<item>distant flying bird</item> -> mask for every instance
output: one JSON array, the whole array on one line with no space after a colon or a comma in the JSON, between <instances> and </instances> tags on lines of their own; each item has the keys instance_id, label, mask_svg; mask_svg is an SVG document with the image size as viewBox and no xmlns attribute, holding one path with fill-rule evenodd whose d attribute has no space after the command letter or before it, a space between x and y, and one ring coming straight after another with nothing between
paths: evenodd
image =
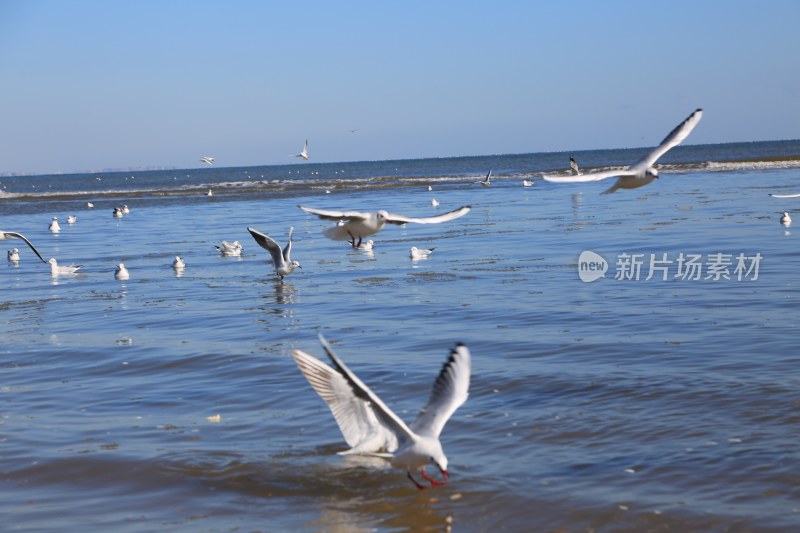
<instances>
[{"instance_id":1,"label":"distant flying bird","mask_svg":"<svg viewBox=\"0 0 800 533\"><path fill-rule=\"evenodd\" d=\"M570 156L569 161L570 159L570 167L572 171L573 171L575 175L579 175L581 174L577 163L574 157Z\"/></svg>"},{"instance_id":2,"label":"distant flying bird","mask_svg":"<svg viewBox=\"0 0 800 533\"><path fill-rule=\"evenodd\" d=\"M454 220L467 214L472 206L463 206L455 210L437 216L421 218L412 218L397 214L390 213L384 210L371 213L351 211L320 210L303 206L297 206L302 210L326 220L343 221L343 223L324 229L323 234L331 240L348 240L355 249L362 243L362 238L378 233L386 223L401 225L408 223L417 223L424 224L439 223Z\"/></svg>"},{"instance_id":3,"label":"distant flying bird","mask_svg":"<svg viewBox=\"0 0 800 533\"><path fill-rule=\"evenodd\" d=\"M484 186L490 186L490 180L492 175L492 171L490 168L490 170L486 175L482 181L480 183Z\"/></svg>"},{"instance_id":4,"label":"distant flying bird","mask_svg":"<svg viewBox=\"0 0 800 533\"><path fill-rule=\"evenodd\" d=\"M208 156L204 156L200 158L200 161L208 164L213 166L215 158L213 157Z\"/></svg>"},{"instance_id":5,"label":"distant flying bird","mask_svg":"<svg viewBox=\"0 0 800 533\"><path fill-rule=\"evenodd\" d=\"M29 240L21 234L16 232L4 231L0 231L0 240L15 238L22 240L29 246L40 259L43 263L47 263L47 262Z\"/></svg>"},{"instance_id":6,"label":"distant flying bird","mask_svg":"<svg viewBox=\"0 0 800 533\"><path fill-rule=\"evenodd\" d=\"M658 172L654 165L659 158L672 148L684 141L698 124L702 116L702 109L697 108L693 113L666 136L659 146L652 150L649 154L633 165L624 169L592 172L576 176L543 176L546 181L558 183L573 183L597 181L612 177L618 177L617 181L610 189L606 190L604 194L612 193L621 188L626 189L638 188L647 184L658 178Z\"/></svg>"},{"instance_id":7,"label":"distant flying bird","mask_svg":"<svg viewBox=\"0 0 800 533\"><path fill-rule=\"evenodd\" d=\"M350 449L339 453L343 455L356 454L386 458L394 467L406 469L408 477L418 489L428 488L414 479L412 471L419 470L422 477L433 486L448 482L448 460L443 451L440 439L442 430L455 411L467 400L470 383L471 363L470 351L463 343L456 344L436 379L429 399L410 426L400 418L338 358L325 338L320 334L319 339L333 367L296 348L292 354L300 370L320 397L327 403ZM424 471L427 465L435 466L442 474L443 481L436 481Z\"/></svg>"},{"instance_id":8,"label":"distant flying bird","mask_svg":"<svg viewBox=\"0 0 800 533\"><path fill-rule=\"evenodd\" d=\"M298 154L290 154L290 156L297 157L299 157L305 160L309 160L308 149L308 140L306 140L304 146L303 150Z\"/></svg>"},{"instance_id":9,"label":"distant flying bird","mask_svg":"<svg viewBox=\"0 0 800 533\"><path fill-rule=\"evenodd\" d=\"M271 257L275 272L279 276L281 280L293 272L295 268L302 268L300 262L291 260L291 253L293 242L292 238L293 234L293 226L289 230L289 238L287 244L282 251L280 247L271 237L252 228L248 227L248 230L255 240L260 246L268 251Z\"/></svg>"}]
</instances>

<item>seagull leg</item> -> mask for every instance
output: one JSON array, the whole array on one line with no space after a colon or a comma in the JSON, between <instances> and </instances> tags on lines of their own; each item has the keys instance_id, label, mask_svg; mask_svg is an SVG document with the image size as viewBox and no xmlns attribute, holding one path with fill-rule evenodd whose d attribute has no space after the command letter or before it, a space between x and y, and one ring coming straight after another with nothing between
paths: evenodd
<instances>
[{"instance_id":1,"label":"seagull leg","mask_svg":"<svg viewBox=\"0 0 800 533\"><path fill-rule=\"evenodd\" d=\"M351 245L351 246L355 248L356 246L355 242L355 238L348 230L348 235L350 236L350 240L348 241Z\"/></svg>"},{"instance_id":2,"label":"seagull leg","mask_svg":"<svg viewBox=\"0 0 800 533\"><path fill-rule=\"evenodd\" d=\"M356 247L360 247L362 243L362 237L359 237L358 244Z\"/></svg>"},{"instance_id":3,"label":"seagull leg","mask_svg":"<svg viewBox=\"0 0 800 533\"><path fill-rule=\"evenodd\" d=\"M447 483L445 482L441 482L436 480L428 475L423 467L421 471L421 475L423 478L431 483L431 486L439 486L444 485Z\"/></svg>"},{"instance_id":4,"label":"seagull leg","mask_svg":"<svg viewBox=\"0 0 800 533\"><path fill-rule=\"evenodd\" d=\"M410 470L407 471L407 476L414 484L419 490L423 490L429 487L422 485L414 479L412 475Z\"/></svg>"}]
</instances>

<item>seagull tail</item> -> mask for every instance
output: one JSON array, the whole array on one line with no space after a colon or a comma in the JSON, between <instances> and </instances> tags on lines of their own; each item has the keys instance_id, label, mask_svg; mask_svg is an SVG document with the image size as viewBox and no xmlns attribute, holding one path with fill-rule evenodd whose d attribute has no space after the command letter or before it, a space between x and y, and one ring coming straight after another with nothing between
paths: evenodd
<instances>
[{"instance_id":1,"label":"seagull tail","mask_svg":"<svg viewBox=\"0 0 800 533\"><path fill-rule=\"evenodd\" d=\"M326 228L323 232L323 235L328 238L334 240L350 240L350 236L346 229L344 229L344 226L334 226Z\"/></svg>"}]
</instances>

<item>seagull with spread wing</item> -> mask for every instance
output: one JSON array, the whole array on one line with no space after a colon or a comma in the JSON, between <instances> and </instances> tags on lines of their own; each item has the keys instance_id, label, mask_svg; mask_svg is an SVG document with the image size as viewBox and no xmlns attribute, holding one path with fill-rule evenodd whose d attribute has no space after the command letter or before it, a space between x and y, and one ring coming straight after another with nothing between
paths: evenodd
<instances>
[{"instance_id":1,"label":"seagull with spread wing","mask_svg":"<svg viewBox=\"0 0 800 533\"><path fill-rule=\"evenodd\" d=\"M15 238L22 240L29 246L40 259L44 263L49 263L42 256L29 240L21 234L16 232L6 231L0 231L0 240Z\"/></svg>"},{"instance_id":2,"label":"seagull with spread wing","mask_svg":"<svg viewBox=\"0 0 800 533\"><path fill-rule=\"evenodd\" d=\"M308 140L306 139L303 150L300 153L296 154L290 154L290 156L297 157L299 157L305 160L309 160L308 149Z\"/></svg>"},{"instance_id":3,"label":"seagull with spread wing","mask_svg":"<svg viewBox=\"0 0 800 533\"><path fill-rule=\"evenodd\" d=\"M406 217L402 215L390 213L384 210L371 213L352 211L340 211L316 209L300 205L299 208L322 219L345 222L328 228L323 231L324 235L333 240L347 240L355 248L360 246L363 238L378 233L386 223L400 225L408 223L430 224L451 221L466 215L470 210L472 206L463 206L447 213L431 217L419 218Z\"/></svg>"},{"instance_id":4,"label":"seagull with spread wing","mask_svg":"<svg viewBox=\"0 0 800 533\"><path fill-rule=\"evenodd\" d=\"M293 225L289 230L289 237L288 242L283 251L276 241L265 234L249 227L247 228L250 233L258 244L269 252L273 263L276 275L279 275L281 280L286 276L290 274L297 268L302 268L301 264L297 261L291 260L291 251L293 242L292 238L293 234Z\"/></svg>"},{"instance_id":5,"label":"seagull with spread wing","mask_svg":"<svg viewBox=\"0 0 800 533\"><path fill-rule=\"evenodd\" d=\"M200 158L200 161L205 163L211 166L213 166L215 159L214 157L208 156L204 156Z\"/></svg>"},{"instance_id":6,"label":"seagull with spread wing","mask_svg":"<svg viewBox=\"0 0 800 533\"><path fill-rule=\"evenodd\" d=\"M686 119L669 133L659 145L643 158L632 166L622 169L587 173L578 175L556 176L542 176L547 181L558 183L573 183L597 181L612 177L618 177L617 181L610 189L606 190L604 194L612 193L619 189L631 189L643 186L658 178L658 171L654 166L657 160L672 148L682 143L689 135L701 120L703 111L698 108Z\"/></svg>"},{"instance_id":7,"label":"seagull with spread wing","mask_svg":"<svg viewBox=\"0 0 800 533\"><path fill-rule=\"evenodd\" d=\"M293 350L293 356L300 370L318 394L329 406L350 449L339 453L343 455L356 454L384 457L395 467L406 469L408 478L420 489L428 488L414 479L411 471L419 469L422 477L433 486L448 482L448 460L443 451L439 437L445 424L456 410L467 400L470 381L471 361L469 349L461 342L454 347L434 383L432 392L427 403L420 411L413 423L409 426L390 409L338 358L325 338L320 333L319 340L332 363L333 367L300 350ZM429 464L436 466L442 474L443 482L435 480L426 473L425 468Z\"/></svg>"}]
</instances>

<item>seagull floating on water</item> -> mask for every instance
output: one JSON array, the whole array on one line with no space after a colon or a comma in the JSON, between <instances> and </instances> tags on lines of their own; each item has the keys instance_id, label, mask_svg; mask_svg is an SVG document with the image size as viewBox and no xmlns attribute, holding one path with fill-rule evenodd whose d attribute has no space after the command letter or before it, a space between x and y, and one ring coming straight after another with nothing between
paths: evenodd
<instances>
[{"instance_id":1,"label":"seagull floating on water","mask_svg":"<svg viewBox=\"0 0 800 533\"><path fill-rule=\"evenodd\" d=\"M67 222L68 224L72 224L76 223L77 219L77 217L73 215L69 215L67 218Z\"/></svg>"},{"instance_id":2,"label":"seagull floating on water","mask_svg":"<svg viewBox=\"0 0 800 533\"><path fill-rule=\"evenodd\" d=\"M306 140L303 149L300 153L296 154L292 154L289 156L298 157L299 157L305 160L309 160L308 149L308 140Z\"/></svg>"},{"instance_id":3,"label":"seagull floating on water","mask_svg":"<svg viewBox=\"0 0 800 533\"><path fill-rule=\"evenodd\" d=\"M123 216L123 212L122 208L118 207L115 207L113 211L113 217L118 218L122 218Z\"/></svg>"},{"instance_id":4,"label":"seagull floating on water","mask_svg":"<svg viewBox=\"0 0 800 533\"><path fill-rule=\"evenodd\" d=\"M463 206L447 213L431 217L419 218L412 218L382 210L372 213L352 211L343 211L323 210L311 208L300 205L299 208L322 219L341 221L345 222L323 230L324 235L333 240L348 240L354 248L360 245L363 237L373 235L379 232L386 223L401 225L408 223L429 224L450 221L466 215L470 210L472 206Z\"/></svg>"},{"instance_id":5,"label":"seagull floating on water","mask_svg":"<svg viewBox=\"0 0 800 533\"><path fill-rule=\"evenodd\" d=\"M12 249L7 252L7 257L8 261L14 262L18 262L20 259L19 251L16 247Z\"/></svg>"},{"instance_id":6,"label":"seagull floating on water","mask_svg":"<svg viewBox=\"0 0 800 533\"><path fill-rule=\"evenodd\" d=\"M80 265L59 266L55 258L52 258L47 261L50 265L51 273L52 276L57 276L63 274L68 275L75 274L83 266Z\"/></svg>"},{"instance_id":7,"label":"seagull floating on water","mask_svg":"<svg viewBox=\"0 0 800 533\"><path fill-rule=\"evenodd\" d=\"M782 216L780 219L780 223L785 226L790 226L792 222L789 212L778 212L782 214Z\"/></svg>"},{"instance_id":8,"label":"seagull floating on water","mask_svg":"<svg viewBox=\"0 0 800 533\"><path fill-rule=\"evenodd\" d=\"M128 214L130 213L130 210L127 205L123 205L122 209L122 213L127 215Z\"/></svg>"},{"instance_id":9,"label":"seagull floating on water","mask_svg":"<svg viewBox=\"0 0 800 533\"><path fill-rule=\"evenodd\" d=\"M115 279L123 281L128 280L130 276L128 270L123 263L119 263L114 274Z\"/></svg>"},{"instance_id":10,"label":"seagull floating on water","mask_svg":"<svg viewBox=\"0 0 800 533\"><path fill-rule=\"evenodd\" d=\"M427 259L432 252L433 252L435 248L427 249L419 249L416 247L412 247L410 250L410 258L413 260L423 259Z\"/></svg>"},{"instance_id":11,"label":"seagull floating on water","mask_svg":"<svg viewBox=\"0 0 800 533\"><path fill-rule=\"evenodd\" d=\"M213 166L215 158L213 157L208 156L204 156L200 158L200 161L212 166Z\"/></svg>"},{"instance_id":12,"label":"seagull floating on water","mask_svg":"<svg viewBox=\"0 0 800 533\"><path fill-rule=\"evenodd\" d=\"M448 482L448 460L443 451L440 439L441 431L451 416L467 399L470 382L471 362L470 352L464 344L457 343L436 379L428 402L420 411L413 423L409 426L390 409L337 357L321 333L319 339L333 367L300 350L293 350L292 354L299 368L314 389L329 406L350 449L339 453L341 455L357 454L387 458L394 467L406 469L408 478L420 489L428 488L414 479L411 471L420 470L421 476L433 486ZM440 470L444 481L436 481L424 471L429 463Z\"/></svg>"},{"instance_id":13,"label":"seagull floating on water","mask_svg":"<svg viewBox=\"0 0 800 533\"><path fill-rule=\"evenodd\" d=\"M534 185L534 182L526 179L522 183L524 187L530 187Z\"/></svg>"},{"instance_id":14,"label":"seagull floating on water","mask_svg":"<svg viewBox=\"0 0 800 533\"><path fill-rule=\"evenodd\" d=\"M654 166L657 160L672 148L684 141L698 124L702 116L703 110L698 108L693 113L666 136L659 146L652 150L649 154L633 165L624 169L592 172L576 176L544 176L545 180L557 183L574 183L596 181L612 177L618 177L617 181L610 189L606 190L604 194L612 193L621 188L626 189L638 188L647 184L658 178L658 171Z\"/></svg>"},{"instance_id":15,"label":"seagull floating on water","mask_svg":"<svg viewBox=\"0 0 800 533\"><path fill-rule=\"evenodd\" d=\"M243 247L238 240L231 243L222 240L220 245L215 247L219 250L222 255L229 256L240 256L242 251L243 251Z\"/></svg>"},{"instance_id":16,"label":"seagull floating on water","mask_svg":"<svg viewBox=\"0 0 800 533\"><path fill-rule=\"evenodd\" d=\"M53 217L51 222L49 226L49 230L54 233L56 233L60 232L60 225L59 225L57 217Z\"/></svg>"},{"instance_id":17,"label":"seagull floating on water","mask_svg":"<svg viewBox=\"0 0 800 533\"><path fill-rule=\"evenodd\" d=\"M87 208L93 208L94 206L95 205L91 202L87 202Z\"/></svg>"},{"instance_id":18,"label":"seagull floating on water","mask_svg":"<svg viewBox=\"0 0 800 533\"><path fill-rule=\"evenodd\" d=\"M293 272L295 268L302 268L301 264L297 261L293 261L290 256L293 242L293 225L289 230L289 237L287 245L282 250L276 241L264 234L250 227L247 228L250 233L258 244L269 252L276 274L282 279Z\"/></svg>"},{"instance_id":19,"label":"seagull floating on water","mask_svg":"<svg viewBox=\"0 0 800 533\"><path fill-rule=\"evenodd\" d=\"M484 178L480 183L484 186L490 186L491 182L490 181L492 175L492 171L491 168Z\"/></svg>"},{"instance_id":20,"label":"seagull floating on water","mask_svg":"<svg viewBox=\"0 0 800 533\"><path fill-rule=\"evenodd\" d=\"M180 256L176 256L172 264L172 268L179 269L185 268L186 266L185 262L184 261Z\"/></svg>"},{"instance_id":21,"label":"seagull floating on water","mask_svg":"<svg viewBox=\"0 0 800 533\"><path fill-rule=\"evenodd\" d=\"M572 171L573 171L575 175L580 175L581 173L580 171L577 163L573 156L570 156L569 160L570 162L570 167Z\"/></svg>"},{"instance_id":22,"label":"seagull floating on water","mask_svg":"<svg viewBox=\"0 0 800 533\"><path fill-rule=\"evenodd\" d=\"M42 255L38 251L28 239L21 234L16 232L0 231L0 240L15 238L22 240L29 246L40 259L43 263L47 263L48 261L44 259Z\"/></svg>"},{"instance_id":23,"label":"seagull floating on water","mask_svg":"<svg viewBox=\"0 0 800 533\"><path fill-rule=\"evenodd\" d=\"M366 251L372 251L374 247L374 241L371 239L357 246L358 251L359 250Z\"/></svg>"},{"instance_id":24,"label":"seagull floating on water","mask_svg":"<svg viewBox=\"0 0 800 533\"><path fill-rule=\"evenodd\" d=\"M431 200L431 205L434 207L436 207L440 205L440 202L435 198Z\"/></svg>"}]
</instances>

